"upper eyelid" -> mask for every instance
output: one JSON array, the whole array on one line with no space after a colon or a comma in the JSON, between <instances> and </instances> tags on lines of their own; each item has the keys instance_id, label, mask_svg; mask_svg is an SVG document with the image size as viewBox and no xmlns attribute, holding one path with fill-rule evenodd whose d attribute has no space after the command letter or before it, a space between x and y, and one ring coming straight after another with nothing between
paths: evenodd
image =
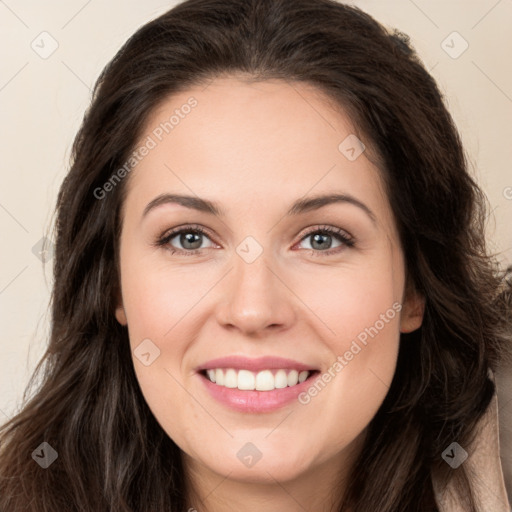
<instances>
[{"instance_id":1,"label":"upper eyelid","mask_svg":"<svg viewBox=\"0 0 512 512\"><path fill-rule=\"evenodd\" d=\"M160 239L171 239L184 232L191 232L196 231L202 234L209 236L212 240L216 238L214 235L212 237L212 231L202 226L194 224L189 224L191 225L178 226L174 228L167 230L161 235Z\"/></svg>"}]
</instances>

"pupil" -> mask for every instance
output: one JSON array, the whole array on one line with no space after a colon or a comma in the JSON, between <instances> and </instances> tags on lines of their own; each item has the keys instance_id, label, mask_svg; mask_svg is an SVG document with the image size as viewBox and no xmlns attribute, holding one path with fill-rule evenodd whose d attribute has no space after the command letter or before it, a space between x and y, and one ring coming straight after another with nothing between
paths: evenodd
<instances>
[{"instance_id":1,"label":"pupil","mask_svg":"<svg viewBox=\"0 0 512 512\"><path fill-rule=\"evenodd\" d=\"M326 238L330 238L330 235L319 234L315 234L313 237L313 241L312 246L314 248L324 249L326 245L331 245L329 244L325 244L325 240ZM315 243L316 244L319 243L319 247L315 247ZM324 242L322 246L322 243L322 239L324 239Z\"/></svg>"},{"instance_id":2,"label":"pupil","mask_svg":"<svg viewBox=\"0 0 512 512\"><path fill-rule=\"evenodd\" d=\"M199 248L201 244L200 235L201 234L193 233L189 233L191 232L184 234L181 235L181 239L180 241L185 248L191 249L195 249ZM196 245L199 241L199 243L197 247L186 247L188 243L192 244L196 243Z\"/></svg>"}]
</instances>

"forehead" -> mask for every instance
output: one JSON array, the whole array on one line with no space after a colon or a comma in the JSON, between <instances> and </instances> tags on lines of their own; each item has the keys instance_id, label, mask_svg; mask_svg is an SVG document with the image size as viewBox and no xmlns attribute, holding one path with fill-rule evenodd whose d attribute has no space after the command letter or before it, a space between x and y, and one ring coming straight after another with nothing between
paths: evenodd
<instances>
[{"instance_id":1,"label":"forehead","mask_svg":"<svg viewBox=\"0 0 512 512\"><path fill-rule=\"evenodd\" d=\"M238 77L226 77L215 79L204 85L191 88L168 97L149 114L143 135L154 132L156 138L172 138L177 143L183 143L192 131L202 139L202 148L207 138L217 144L227 139L241 143L237 149L248 151L256 145L260 148L268 147L284 149L295 145L297 151L304 140L308 142L306 147L318 144L325 138L327 131L333 132L325 145L332 144L332 138L336 141L340 136L356 133L356 129L343 109L328 96L317 88L308 83L287 81L274 79L259 81ZM192 97L196 106L189 109ZM159 126L165 133L158 134ZM165 123L171 120L172 127ZM259 136L255 140L250 137L255 135Z\"/></svg>"},{"instance_id":2,"label":"forehead","mask_svg":"<svg viewBox=\"0 0 512 512\"><path fill-rule=\"evenodd\" d=\"M177 191L212 198L221 202L260 203L290 202L309 193L344 190L367 200L373 195L373 202L383 199L383 186L379 169L367 158L369 141L365 141L365 151L355 158L363 146L357 146L358 138L364 139L345 112L328 97L310 84L277 80L250 82L239 77L225 77L169 96L149 115L137 147L145 144L152 147L130 173L128 199L134 195L146 202L159 193Z\"/></svg>"}]
</instances>

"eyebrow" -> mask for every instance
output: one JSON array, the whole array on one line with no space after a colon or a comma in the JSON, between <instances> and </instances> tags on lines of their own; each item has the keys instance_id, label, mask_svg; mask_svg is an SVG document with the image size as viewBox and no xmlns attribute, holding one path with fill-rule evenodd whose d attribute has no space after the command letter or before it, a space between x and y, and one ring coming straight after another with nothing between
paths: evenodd
<instances>
[{"instance_id":1,"label":"eyebrow","mask_svg":"<svg viewBox=\"0 0 512 512\"><path fill-rule=\"evenodd\" d=\"M346 203L351 204L361 209L369 216L373 223L376 223L376 216L368 206L358 199L349 194L332 193L306 198L302 198L293 203L285 216L295 216L318 209L331 204L342 203ZM225 217L225 211L215 202L202 198L186 195L165 193L158 196L148 203L145 208L142 216L144 217L152 210L164 204L177 204L187 208L210 214L219 217Z\"/></svg>"}]
</instances>

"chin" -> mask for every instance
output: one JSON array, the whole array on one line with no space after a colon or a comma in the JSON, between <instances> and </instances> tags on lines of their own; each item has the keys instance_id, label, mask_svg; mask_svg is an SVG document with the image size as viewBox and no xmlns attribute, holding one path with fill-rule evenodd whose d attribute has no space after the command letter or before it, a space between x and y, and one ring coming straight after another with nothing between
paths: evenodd
<instances>
[{"instance_id":1,"label":"chin","mask_svg":"<svg viewBox=\"0 0 512 512\"><path fill-rule=\"evenodd\" d=\"M269 448L262 448L261 453L261 458L257 459L259 456L255 451L253 460L243 460L249 456L236 455L246 447L246 453L250 452L249 445L242 445L241 449L237 446L236 450L227 450L218 455L213 453L207 460L202 460L201 463L209 468L216 473L223 475L229 475L230 479L250 483L270 483L275 484L276 479L281 482L293 480L305 473L310 468L310 464L305 463L303 453L297 453L295 457L286 454L279 450L273 451ZM299 446L303 446L302 442Z\"/></svg>"}]
</instances>

